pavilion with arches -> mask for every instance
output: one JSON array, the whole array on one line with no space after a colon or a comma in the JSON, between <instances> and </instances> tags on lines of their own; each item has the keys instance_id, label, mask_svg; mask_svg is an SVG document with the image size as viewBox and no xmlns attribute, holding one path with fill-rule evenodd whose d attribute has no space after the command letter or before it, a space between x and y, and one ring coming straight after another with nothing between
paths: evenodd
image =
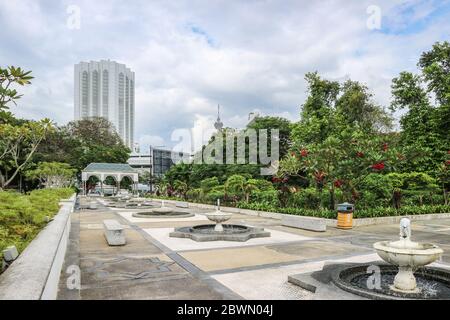
<instances>
[{"instance_id":1,"label":"pavilion with arches","mask_svg":"<svg viewBox=\"0 0 450 320\"><path fill-rule=\"evenodd\" d=\"M133 193L137 191L138 181L139 183L139 177L138 172L134 169L128 164L112 163L90 163L82 172L81 177L82 179L83 195L87 195L87 183L90 177L96 177L100 181L101 191L102 196L104 193L104 185L105 181L109 176L115 180L117 188L116 193L120 190L120 183L124 178L128 178L132 183L132 189Z\"/></svg>"}]
</instances>

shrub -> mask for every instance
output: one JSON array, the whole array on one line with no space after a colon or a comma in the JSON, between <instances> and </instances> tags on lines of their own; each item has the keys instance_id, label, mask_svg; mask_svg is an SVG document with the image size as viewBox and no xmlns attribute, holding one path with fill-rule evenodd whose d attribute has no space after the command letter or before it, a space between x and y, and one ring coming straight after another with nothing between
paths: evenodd
<instances>
[{"instance_id":1,"label":"shrub","mask_svg":"<svg viewBox=\"0 0 450 320\"><path fill-rule=\"evenodd\" d=\"M50 217L51 218L58 212L60 199L68 198L74 191L68 187L63 189L43 189L32 191L29 195L25 195L15 192L6 191L0 192L0 253L6 246L15 245L20 252L25 248L28 243L34 238L45 225Z\"/></svg>"},{"instance_id":2,"label":"shrub","mask_svg":"<svg viewBox=\"0 0 450 320\"><path fill-rule=\"evenodd\" d=\"M387 176L379 174L369 174L362 182L360 186L360 191L372 194L375 199L390 199L392 195L393 186L390 180Z\"/></svg>"},{"instance_id":3,"label":"shrub","mask_svg":"<svg viewBox=\"0 0 450 320\"><path fill-rule=\"evenodd\" d=\"M414 215L440 213L450 213L450 205L435 205L433 206L405 206L397 210L391 207L379 207L364 209L356 209L354 213L354 218L361 218L384 217L393 216ZM289 214L304 216L318 217L331 219L335 219L338 211L325 209L315 210L291 207L282 208L258 203L249 203L239 202L238 205L239 208L271 212Z\"/></svg>"},{"instance_id":4,"label":"shrub","mask_svg":"<svg viewBox=\"0 0 450 320\"><path fill-rule=\"evenodd\" d=\"M274 189L270 190L264 190L266 191L257 190L253 191L250 196L250 202L253 203L261 203L270 206L279 206L278 191Z\"/></svg>"},{"instance_id":5,"label":"shrub","mask_svg":"<svg viewBox=\"0 0 450 320\"><path fill-rule=\"evenodd\" d=\"M201 188L194 188L196 189L191 189L187 191L186 195L188 200L195 201L201 200L203 192Z\"/></svg>"},{"instance_id":6,"label":"shrub","mask_svg":"<svg viewBox=\"0 0 450 320\"><path fill-rule=\"evenodd\" d=\"M211 189L219 185L219 181L217 177L213 177L202 180L200 183L200 187L202 190L204 194L208 193Z\"/></svg>"},{"instance_id":7,"label":"shrub","mask_svg":"<svg viewBox=\"0 0 450 320\"><path fill-rule=\"evenodd\" d=\"M206 195L206 200L213 203L216 203L217 199L221 199L222 204L225 197L225 193L224 186L222 185L212 188Z\"/></svg>"},{"instance_id":8,"label":"shrub","mask_svg":"<svg viewBox=\"0 0 450 320\"><path fill-rule=\"evenodd\" d=\"M307 189L302 189L298 192L294 193L291 197L291 204L289 205L301 208L312 209L319 209L321 205L322 199L322 195L314 188L305 188ZM327 191L324 193L328 195Z\"/></svg>"}]
</instances>

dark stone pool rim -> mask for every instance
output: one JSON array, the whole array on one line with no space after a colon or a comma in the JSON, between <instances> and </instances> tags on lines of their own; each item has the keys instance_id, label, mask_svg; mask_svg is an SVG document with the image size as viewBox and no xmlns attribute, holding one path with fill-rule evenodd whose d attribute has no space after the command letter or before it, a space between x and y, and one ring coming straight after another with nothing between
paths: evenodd
<instances>
[{"instance_id":1,"label":"dark stone pool rim","mask_svg":"<svg viewBox=\"0 0 450 320\"><path fill-rule=\"evenodd\" d=\"M214 231L215 224L210 224L206 225L202 225L191 227L174 228L176 229L168 235L171 237L180 238L189 238L197 242L214 241L231 241L244 242L253 238L270 237L270 232L266 231L262 228L251 227L240 225L223 224L224 232L218 232Z\"/></svg>"},{"instance_id":2,"label":"dark stone pool rim","mask_svg":"<svg viewBox=\"0 0 450 320\"><path fill-rule=\"evenodd\" d=\"M377 265L381 271L381 277L389 275L392 276L398 272L398 267L386 264L379 264L370 263L366 264L340 264L328 267L331 273L331 280L337 287L343 290L366 298L378 300L384 300L415 299L422 300L426 299L437 300L450 300L450 295L430 297L424 297L420 294L410 293L412 294L401 293L383 289L379 290L372 290L355 285L352 280L358 277L368 275L367 271L369 266ZM442 284L442 286L448 287L450 293L450 271L432 267L425 267L416 272L415 275L429 280L438 282Z\"/></svg>"}]
</instances>

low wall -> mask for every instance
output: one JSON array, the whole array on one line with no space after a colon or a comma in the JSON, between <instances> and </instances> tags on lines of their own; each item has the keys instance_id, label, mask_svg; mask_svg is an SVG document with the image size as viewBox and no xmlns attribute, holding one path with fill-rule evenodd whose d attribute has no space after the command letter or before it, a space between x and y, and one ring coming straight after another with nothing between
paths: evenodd
<instances>
[{"instance_id":1,"label":"low wall","mask_svg":"<svg viewBox=\"0 0 450 320\"><path fill-rule=\"evenodd\" d=\"M281 217L280 213L269 212L261 211L231 207L221 206L222 210L227 212L244 214L249 215L263 217L276 219L281 221ZM216 205L205 204L188 202L190 208L209 209L214 210L216 209ZM177 200L163 200L154 198L151 200L168 203L175 205L180 202L184 202Z\"/></svg>"},{"instance_id":2,"label":"low wall","mask_svg":"<svg viewBox=\"0 0 450 320\"><path fill-rule=\"evenodd\" d=\"M70 216L74 209L76 198L75 193L71 198L60 201L60 209L58 213L54 218L36 237L0 277L0 300L54 300L57 296L59 279L63 263L70 231Z\"/></svg>"},{"instance_id":3,"label":"low wall","mask_svg":"<svg viewBox=\"0 0 450 320\"><path fill-rule=\"evenodd\" d=\"M434 219L441 219L450 218L450 213L441 213L437 214L411 215L397 216L383 217L365 218L353 219L353 227L360 226L371 225L388 224L392 224L399 223L402 218L408 218L412 221L424 221ZM331 220L334 221L334 225L336 225L336 220Z\"/></svg>"},{"instance_id":4,"label":"low wall","mask_svg":"<svg viewBox=\"0 0 450 320\"><path fill-rule=\"evenodd\" d=\"M400 219L406 217L414 221L424 221L434 219L441 219L450 218L450 213L440 213L438 214L408 215L402 216L377 217L371 218L363 218L353 219L353 226L355 227L360 226L398 223ZM224 211L249 215L270 218L281 220L286 214L253 210L247 209L243 209L232 207L228 207L220 206ZM215 205L193 203L189 202L189 206L192 208L209 209L215 210ZM324 221L327 227L337 227L337 219L317 218L313 219L319 219ZM164 200L165 202L175 204L180 201L170 200ZM162 201L159 199L152 199L155 201ZM297 216L296 214L291 216ZM303 217L302 215L297 217Z\"/></svg>"}]
</instances>

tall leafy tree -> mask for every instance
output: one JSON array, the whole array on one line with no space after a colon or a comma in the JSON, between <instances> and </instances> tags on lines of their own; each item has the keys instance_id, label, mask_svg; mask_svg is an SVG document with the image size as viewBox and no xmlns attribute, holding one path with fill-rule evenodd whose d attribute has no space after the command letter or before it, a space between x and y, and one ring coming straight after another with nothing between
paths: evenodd
<instances>
[{"instance_id":1,"label":"tall leafy tree","mask_svg":"<svg viewBox=\"0 0 450 320\"><path fill-rule=\"evenodd\" d=\"M401 137L402 144L410 149L410 153L422 154L421 158L407 163L404 168L405 171L425 171L435 176L450 149L450 141L448 133L450 125L450 44L446 42L438 43L433 46L431 50L423 53L419 61L420 74L416 75L409 72L403 72L392 81L392 93L393 99L391 105L392 110L406 110L400 121L402 129ZM431 95L435 97L435 101L431 100Z\"/></svg>"},{"instance_id":2,"label":"tall leafy tree","mask_svg":"<svg viewBox=\"0 0 450 320\"><path fill-rule=\"evenodd\" d=\"M347 80L340 88L340 95L335 102L337 121L340 125L339 131L344 127L350 127L369 133L376 133L381 131L388 132L392 127L392 117L380 106L373 101L373 94L369 92L367 86L356 81Z\"/></svg>"},{"instance_id":3,"label":"tall leafy tree","mask_svg":"<svg viewBox=\"0 0 450 320\"><path fill-rule=\"evenodd\" d=\"M300 142L304 144L315 143L324 141L334 131L335 125L333 114L335 103L340 90L339 82L322 79L317 72L312 73L307 73L305 76L308 86L308 96L301 109L300 120L294 127L292 133L292 138L296 143Z\"/></svg>"},{"instance_id":4,"label":"tall leafy tree","mask_svg":"<svg viewBox=\"0 0 450 320\"><path fill-rule=\"evenodd\" d=\"M112 125L109 121L103 118L93 118L70 122L66 126L60 127L55 133L50 135L46 141L40 147L34 160L36 162L51 162L55 161L68 163L79 172L83 169L90 163L95 162L118 163L126 163L129 157L130 152L129 148L125 146Z\"/></svg>"},{"instance_id":5,"label":"tall leafy tree","mask_svg":"<svg viewBox=\"0 0 450 320\"><path fill-rule=\"evenodd\" d=\"M284 118L280 117L264 116L266 117L256 117L252 122L247 125L247 129L253 129L257 130L259 139L259 130L268 130L267 136L270 137L270 131L274 129L278 129L279 133L279 151L280 157L284 157L288 152L291 145L291 140L290 136L291 132L291 125L290 121ZM270 140L269 138L267 149L271 150Z\"/></svg>"}]
</instances>

